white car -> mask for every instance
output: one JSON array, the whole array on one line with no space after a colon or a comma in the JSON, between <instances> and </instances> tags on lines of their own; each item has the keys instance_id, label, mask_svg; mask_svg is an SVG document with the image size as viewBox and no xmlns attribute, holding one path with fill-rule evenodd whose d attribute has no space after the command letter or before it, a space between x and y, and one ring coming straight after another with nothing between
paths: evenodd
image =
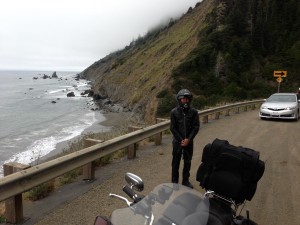
<instances>
[{"instance_id":1,"label":"white car","mask_svg":"<svg viewBox=\"0 0 300 225\"><path fill-rule=\"evenodd\" d=\"M260 108L259 117L262 119L273 118L288 119L292 119L297 121L299 117L299 110L300 104L299 95L298 95L294 93L275 93L277 94L273 94L267 99L265 101L261 106Z\"/></svg>"}]
</instances>

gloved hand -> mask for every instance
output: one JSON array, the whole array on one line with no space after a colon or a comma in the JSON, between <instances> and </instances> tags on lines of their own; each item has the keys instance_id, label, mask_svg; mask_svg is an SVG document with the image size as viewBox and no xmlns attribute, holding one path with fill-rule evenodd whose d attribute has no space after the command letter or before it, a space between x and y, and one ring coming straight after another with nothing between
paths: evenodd
<instances>
[{"instance_id":1,"label":"gloved hand","mask_svg":"<svg viewBox=\"0 0 300 225\"><path fill-rule=\"evenodd\" d=\"M189 143L189 139L185 138L187 139L183 139L181 142L181 146L183 147L186 147Z\"/></svg>"}]
</instances>

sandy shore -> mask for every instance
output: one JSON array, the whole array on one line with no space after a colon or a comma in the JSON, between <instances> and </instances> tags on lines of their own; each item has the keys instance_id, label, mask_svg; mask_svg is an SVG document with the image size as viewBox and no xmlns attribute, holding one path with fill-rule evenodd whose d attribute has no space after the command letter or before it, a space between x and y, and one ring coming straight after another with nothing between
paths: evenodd
<instances>
[{"instance_id":1,"label":"sandy shore","mask_svg":"<svg viewBox=\"0 0 300 225\"><path fill-rule=\"evenodd\" d=\"M93 133L109 132L112 130L111 129L120 127L125 124L131 114L128 112L111 112L103 113L103 114L99 112L99 113L96 117L98 121L96 122L91 126L84 130L82 134L69 140L62 142L58 143L56 146L55 150L51 151L51 152L40 159L42 161L43 161L54 158L56 156L61 153L69 147L70 143L79 140L86 134Z\"/></svg>"},{"instance_id":2,"label":"sandy shore","mask_svg":"<svg viewBox=\"0 0 300 225\"><path fill-rule=\"evenodd\" d=\"M83 132L99 132L100 129L104 127L107 129L108 128L117 127L125 123L128 119L130 115L130 113L128 112L111 112L102 114L105 119L105 120L98 122L95 123L90 127Z\"/></svg>"}]
</instances>

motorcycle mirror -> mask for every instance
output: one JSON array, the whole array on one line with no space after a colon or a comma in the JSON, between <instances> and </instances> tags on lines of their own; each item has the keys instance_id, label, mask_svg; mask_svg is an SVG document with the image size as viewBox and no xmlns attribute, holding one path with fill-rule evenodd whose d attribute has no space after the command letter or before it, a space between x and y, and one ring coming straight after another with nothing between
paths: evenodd
<instances>
[{"instance_id":1,"label":"motorcycle mirror","mask_svg":"<svg viewBox=\"0 0 300 225\"><path fill-rule=\"evenodd\" d=\"M132 173L127 172L125 175L125 179L128 184L135 190L140 192L143 191L144 187L144 184L141 178L138 176Z\"/></svg>"}]
</instances>

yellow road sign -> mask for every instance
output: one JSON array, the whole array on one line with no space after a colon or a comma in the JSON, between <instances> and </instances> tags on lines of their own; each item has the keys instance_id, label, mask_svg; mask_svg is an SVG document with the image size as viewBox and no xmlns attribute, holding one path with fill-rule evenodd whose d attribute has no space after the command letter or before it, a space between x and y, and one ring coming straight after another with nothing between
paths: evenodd
<instances>
[{"instance_id":1,"label":"yellow road sign","mask_svg":"<svg viewBox=\"0 0 300 225\"><path fill-rule=\"evenodd\" d=\"M274 71L274 77L287 77L287 71Z\"/></svg>"},{"instance_id":2,"label":"yellow road sign","mask_svg":"<svg viewBox=\"0 0 300 225\"><path fill-rule=\"evenodd\" d=\"M280 83L284 80L280 77L279 77L276 79L278 83Z\"/></svg>"}]
</instances>

